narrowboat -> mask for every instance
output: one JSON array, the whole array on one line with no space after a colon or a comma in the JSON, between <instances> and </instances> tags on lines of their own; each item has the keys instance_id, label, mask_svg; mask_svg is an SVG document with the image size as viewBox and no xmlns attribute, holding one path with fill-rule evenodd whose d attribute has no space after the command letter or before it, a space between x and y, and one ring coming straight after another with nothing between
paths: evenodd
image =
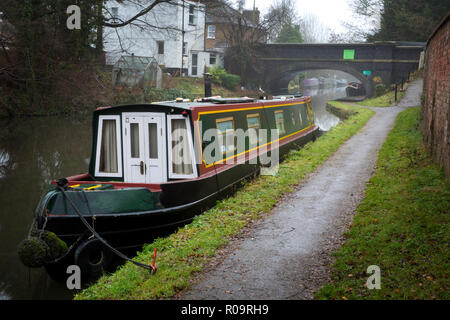
<instances>
[{"instance_id":1,"label":"narrowboat","mask_svg":"<svg viewBox=\"0 0 450 320\"><path fill-rule=\"evenodd\" d=\"M294 96L278 96L270 99L232 98L211 97L188 101L183 99L149 104L122 105L111 107L101 107L93 112L92 124L93 128L92 153L88 172L54 180L36 208L32 229L35 234L50 232L67 246L64 255L77 265L83 265L86 271L105 267L109 262L109 251L93 237L92 229L114 248L123 248L139 246L169 230L173 230L191 221L241 181L258 173L260 169L272 165L268 162L275 154L280 158L291 149L300 146L317 137L320 131L314 124L314 116L310 97ZM33 266L50 266L59 259L48 261L48 257ZM90 225L88 229L80 216Z\"/></svg>"},{"instance_id":2,"label":"narrowboat","mask_svg":"<svg viewBox=\"0 0 450 320\"><path fill-rule=\"evenodd\" d=\"M319 86L319 79L317 78L308 78L303 81L303 86L308 88L311 87L315 87Z\"/></svg>"},{"instance_id":3,"label":"narrowboat","mask_svg":"<svg viewBox=\"0 0 450 320\"><path fill-rule=\"evenodd\" d=\"M361 96L365 95L365 90L363 86L360 82L349 82L346 88L346 90L347 96L351 97L352 96Z\"/></svg>"}]
</instances>

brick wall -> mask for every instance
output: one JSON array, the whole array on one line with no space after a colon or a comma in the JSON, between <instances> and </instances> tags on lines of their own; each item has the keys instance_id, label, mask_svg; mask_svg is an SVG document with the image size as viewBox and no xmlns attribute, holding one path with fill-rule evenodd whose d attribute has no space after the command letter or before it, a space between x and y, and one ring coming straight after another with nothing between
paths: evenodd
<instances>
[{"instance_id":1,"label":"brick wall","mask_svg":"<svg viewBox=\"0 0 450 320\"><path fill-rule=\"evenodd\" d=\"M446 177L450 180L450 110L450 12L443 20L428 41L426 51L423 88L423 95L421 115L422 115L421 128L425 142L431 153L434 160L442 166L443 166Z\"/></svg>"}]
</instances>

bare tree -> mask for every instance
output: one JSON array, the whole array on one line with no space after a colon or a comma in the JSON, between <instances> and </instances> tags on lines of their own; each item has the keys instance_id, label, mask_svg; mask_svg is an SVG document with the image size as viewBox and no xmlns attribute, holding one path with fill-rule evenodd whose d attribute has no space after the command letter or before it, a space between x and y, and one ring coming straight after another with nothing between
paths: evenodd
<instances>
[{"instance_id":1,"label":"bare tree","mask_svg":"<svg viewBox=\"0 0 450 320\"><path fill-rule=\"evenodd\" d=\"M275 42L284 26L289 25L300 25L300 19L296 11L295 4L294 0L276 0L270 7L267 14L264 17L263 24L266 30L268 37L268 42Z\"/></svg>"},{"instance_id":2,"label":"bare tree","mask_svg":"<svg viewBox=\"0 0 450 320\"><path fill-rule=\"evenodd\" d=\"M311 13L309 13L302 16L300 24L300 28L305 42L308 43L323 43L328 41L330 31L328 27L321 23L318 17Z\"/></svg>"},{"instance_id":3,"label":"bare tree","mask_svg":"<svg viewBox=\"0 0 450 320\"><path fill-rule=\"evenodd\" d=\"M352 23L348 21L343 24L349 31L347 37L348 38L353 40L353 42L363 42L370 35L376 32L380 27L380 16L383 6L383 0L350 0L350 6L353 11L353 16Z\"/></svg>"},{"instance_id":4,"label":"bare tree","mask_svg":"<svg viewBox=\"0 0 450 320\"><path fill-rule=\"evenodd\" d=\"M143 25L148 25L140 18L146 15L154 8L158 5L165 3L174 3L174 0L128 0L127 2L130 4L134 4L137 8L141 8L133 16L125 20L120 19L115 17L112 13L107 10L108 15L103 21L102 25L106 27L119 28L130 24L134 22L144 22ZM119 3L123 3L126 1L116 1Z\"/></svg>"},{"instance_id":5,"label":"bare tree","mask_svg":"<svg viewBox=\"0 0 450 320\"><path fill-rule=\"evenodd\" d=\"M383 1L381 0L351 0L350 4L352 8L357 15L368 17L372 17L377 16L380 14L380 10L383 6Z\"/></svg>"}]
</instances>

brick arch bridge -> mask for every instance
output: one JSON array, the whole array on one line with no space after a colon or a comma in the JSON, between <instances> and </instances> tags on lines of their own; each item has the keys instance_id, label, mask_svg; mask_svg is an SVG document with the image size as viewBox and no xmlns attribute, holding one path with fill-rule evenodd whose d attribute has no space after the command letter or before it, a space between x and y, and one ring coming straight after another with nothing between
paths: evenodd
<instances>
[{"instance_id":1,"label":"brick arch bridge","mask_svg":"<svg viewBox=\"0 0 450 320\"><path fill-rule=\"evenodd\" d=\"M398 84L407 79L410 73L418 69L421 53L424 49L426 43L400 42L384 42L380 43L338 44L263 44L258 47L258 57L255 62L259 67L260 73L254 75L251 81L258 84L267 91L273 94L282 94L287 93L288 83L300 72L306 70L320 69L339 70L353 75L363 83L367 96L372 96L376 83L382 83L388 86L392 84Z\"/></svg>"}]
</instances>

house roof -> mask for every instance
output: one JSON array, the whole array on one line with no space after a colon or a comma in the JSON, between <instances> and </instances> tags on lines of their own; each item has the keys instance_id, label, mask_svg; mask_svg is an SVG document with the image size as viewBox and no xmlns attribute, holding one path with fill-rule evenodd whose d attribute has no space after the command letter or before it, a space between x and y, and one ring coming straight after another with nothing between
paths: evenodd
<instances>
[{"instance_id":1,"label":"house roof","mask_svg":"<svg viewBox=\"0 0 450 320\"><path fill-rule=\"evenodd\" d=\"M145 69L153 62L157 63L155 58L151 57L147 57L131 55L122 55L116 63L115 62L114 68L131 69L139 70L143 70Z\"/></svg>"}]
</instances>

